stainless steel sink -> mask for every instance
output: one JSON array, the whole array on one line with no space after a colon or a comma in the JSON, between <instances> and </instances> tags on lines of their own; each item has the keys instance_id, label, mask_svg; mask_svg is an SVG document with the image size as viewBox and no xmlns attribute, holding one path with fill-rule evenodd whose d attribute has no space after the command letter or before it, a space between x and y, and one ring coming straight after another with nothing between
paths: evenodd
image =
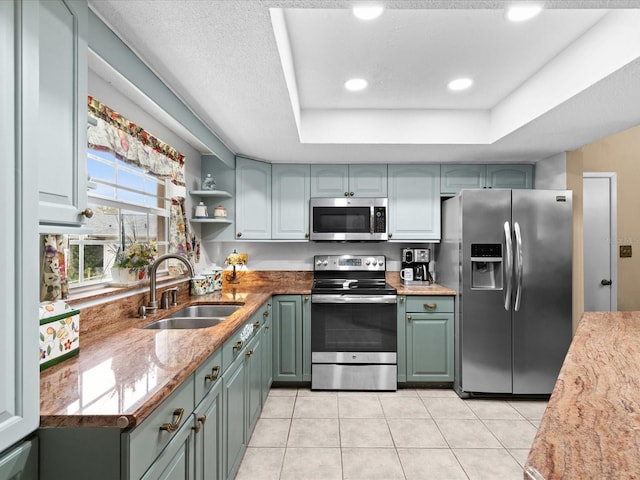
<instances>
[{"instance_id":1,"label":"stainless steel sink","mask_svg":"<svg viewBox=\"0 0 640 480\"><path fill-rule=\"evenodd\" d=\"M198 329L212 327L224 321L226 317L172 317L156 321L142 328L146 329Z\"/></svg>"},{"instance_id":2,"label":"stainless steel sink","mask_svg":"<svg viewBox=\"0 0 640 480\"><path fill-rule=\"evenodd\" d=\"M195 329L206 328L217 325L225 320L229 316L242 307L242 305L216 304L201 304L186 307L175 312L164 319L158 320L143 327L145 329Z\"/></svg>"},{"instance_id":3,"label":"stainless steel sink","mask_svg":"<svg viewBox=\"0 0 640 480\"><path fill-rule=\"evenodd\" d=\"M229 316L243 306L241 305L215 304L202 304L200 305L194 305L186 307L171 314L168 318L190 317L225 317Z\"/></svg>"}]
</instances>

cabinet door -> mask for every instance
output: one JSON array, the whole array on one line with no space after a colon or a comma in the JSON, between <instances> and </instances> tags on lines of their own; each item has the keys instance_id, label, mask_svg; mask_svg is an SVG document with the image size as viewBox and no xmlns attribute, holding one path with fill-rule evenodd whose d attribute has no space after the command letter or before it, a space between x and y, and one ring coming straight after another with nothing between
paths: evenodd
<instances>
[{"instance_id":1,"label":"cabinet door","mask_svg":"<svg viewBox=\"0 0 640 480\"><path fill-rule=\"evenodd\" d=\"M302 379L305 382L311 382L311 363L312 365L311 356L311 306L310 295L306 295L303 297L302 316L302 370L303 368Z\"/></svg>"},{"instance_id":2,"label":"cabinet door","mask_svg":"<svg viewBox=\"0 0 640 480\"><path fill-rule=\"evenodd\" d=\"M232 479L241 461L246 444L245 370L246 363L244 358L238 358L229 368L223 376L223 466L224 478Z\"/></svg>"},{"instance_id":3,"label":"cabinet door","mask_svg":"<svg viewBox=\"0 0 640 480\"><path fill-rule=\"evenodd\" d=\"M274 381L279 382L293 381L298 382L302 380L302 316L301 297L297 295L281 295L273 298L273 326L274 330L273 357Z\"/></svg>"},{"instance_id":4,"label":"cabinet door","mask_svg":"<svg viewBox=\"0 0 640 480\"><path fill-rule=\"evenodd\" d=\"M271 164L241 158L237 158L236 163L236 239L271 239Z\"/></svg>"},{"instance_id":5,"label":"cabinet door","mask_svg":"<svg viewBox=\"0 0 640 480\"><path fill-rule=\"evenodd\" d=\"M349 195L357 197L387 197L387 164L376 164L372 165L349 165Z\"/></svg>"},{"instance_id":6,"label":"cabinet door","mask_svg":"<svg viewBox=\"0 0 640 480\"><path fill-rule=\"evenodd\" d=\"M406 317L406 334L407 382L453 382L453 313L444 313L424 314L407 312Z\"/></svg>"},{"instance_id":7,"label":"cabinet door","mask_svg":"<svg viewBox=\"0 0 640 480\"><path fill-rule=\"evenodd\" d=\"M440 241L440 165L410 164L412 165L389 165L389 239L396 240Z\"/></svg>"},{"instance_id":8,"label":"cabinet door","mask_svg":"<svg viewBox=\"0 0 640 480\"><path fill-rule=\"evenodd\" d=\"M265 404L273 379L273 334L270 304L269 302L264 308L265 318L263 326L262 355L262 405Z\"/></svg>"},{"instance_id":9,"label":"cabinet door","mask_svg":"<svg viewBox=\"0 0 640 480\"><path fill-rule=\"evenodd\" d=\"M194 478L193 462L194 448L193 423L188 421L176 432L171 441L141 478L143 480L190 480Z\"/></svg>"},{"instance_id":10,"label":"cabinet door","mask_svg":"<svg viewBox=\"0 0 640 480\"><path fill-rule=\"evenodd\" d=\"M486 186L489 188L528 189L533 188L533 165L487 165L487 181Z\"/></svg>"},{"instance_id":11,"label":"cabinet door","mask_svg":"<svg viewBox=\"0 0 640 480\"><path fill-rule=\"evenodd\" d=\"M245 354L247 364L246 369L247 386L246 390L247 414L247 429L246 438L249 439L260 414L262 405L262 364L261 359L263 354L262 350L263 346L262 330L260 330L248 345Z\"/></svg>"},{"instance_id":12,"label":"cabinet door","mask_svg":"<svg viewBox=\"0 0 640 480\"><path fill-rule=\"evenodd\" d=\"M35 126L38 120L37 84L38 58L37 32L38 4L34 2L0 2L0 72L0 148L3 170L0 180L0 215L4 231L0 238L0 248L8 260L4 262L0 276L0 328L3 338L0 356L0 453L38 428L40 407L39 397L38 336L38 293L34 286L38 285L38 224L37 190L32 177L38 168L35 161L38 140ZM24 56L19 59L16 39L20 42Z\"/></svg>"},{"instance_id":13,"label":"cabinet door","mask_svg":"<svg viewBox=\"0 0 640 480\"><path fill-rule=\"evenodd\" d=\"M39 110L38 161L37 175L39 190L39 218L41 223L68 226L80 226L86 221L82 213L86 207L86 172L87 86L87 57L88 53L87 42L88 10L86 0L40 0L39 5Z\"/></svg>"},{"instance_id":14,"label":"cabinet door","mask_svg":"<svg viewBox=\"0 0 640 480\"><path fill-rule=\"evenodd\" d=\"M218 380L195 411L196 430L195 437L195 480L222 480L222 474L222 382Z\"/></svg>"},{"instance_id":15,"label":"cabinet door","mask_svg":"<svg viewBox=\"0 0 640 480\"><path fill-rule=\"evenodd\" d=\"M309 238L309 216L310 180L310 165L273 164L272 169L272 235L272 239L303 240Z\"/></svg>"},{"instance_id":16,"label":"cabinet door","mask_svg":"<svg viewBox=\"0 0 640 480\"><path fill-rule=\"evenodd\" d=\"M397 311L397 379L398 383L405 383L407 380L406 355L406 346L408 342L406 332L406 297L403 295L398 296Z\"/></svg>"},{"instance_id":17,"label":"cabinet door","mask_svg":"<svg viewBox=\"0 0 640 480\"><path fill-rule=\"evenodd\" d=\"M332 165L311 165L311 197L339 197L348 195L349 187L349 169L348 165L342 165L334 164Z\"/></svg>"},{"instance_id":18,"label":"cabinet door","mask_svg":"<svg viewBox=\"0 0 640 480\"><path fill-rule=\"evenodd\" d=\"M441 194L452 195L456 195L461 189L476 189L485 187L486 169L486 165L482 164L443 164L441 167Z\"/></svg>"}]
</instances>

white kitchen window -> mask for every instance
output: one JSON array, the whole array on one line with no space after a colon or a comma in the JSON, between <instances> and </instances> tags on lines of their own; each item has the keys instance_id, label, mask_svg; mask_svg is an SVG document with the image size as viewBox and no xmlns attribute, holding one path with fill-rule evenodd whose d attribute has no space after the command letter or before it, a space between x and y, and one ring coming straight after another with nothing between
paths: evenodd
<instances>
[{"instance_id":1,"label":"white kitchen window","mask_svg":"<svg viewBox=\"0 0 640 480\"><path fill-rule=\"evenodd\" d=\"M169 244L170 199L164 197L167 181L147 173L141 168L124 162L108 151L89 149L87 156L87 170L90 178L89 203L94 212L93 218L87 220L87 228L91 230L91 234L69 236L68 281L71 288L103 283L111 280L110 271L116 253L121 245L127 245L135 241L144 243L155 242L158 249L158 256L168 252Z\"/></svg>"}]
</instances>

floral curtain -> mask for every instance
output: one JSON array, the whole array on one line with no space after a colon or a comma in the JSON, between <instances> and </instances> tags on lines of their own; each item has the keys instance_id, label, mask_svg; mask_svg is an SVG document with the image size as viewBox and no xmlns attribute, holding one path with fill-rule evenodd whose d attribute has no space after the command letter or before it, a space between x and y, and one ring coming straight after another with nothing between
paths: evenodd
<instances>
[{"instance_id":1,"label":"floral curtain","mask_svg":"<svg viewBox=\"0 0 640 480\"><path fill-rule=\"evenodd\" d=\"M41 235L41 260L40 301L51 301L61 299L66 299L68 295L68 287L65 258L66 242L66 236L60 235L49 234L47 235Z\"/></svg>"},{"instance_id":2,"label":"floral curtain","mask_svg":"<svg viewBox=\"0 0 640 480\"><path fill-rule=\"evenodd\" d=\"M87 132L88 145L92 148L109 150L121 160L139 167L160 178L170 178L174 184L184 186L184 156L173 148L155 137L137 125L129 121L89 95L88 100L88 108L89 114L97 119L97 125L89 125Z\"/></svg>"}]
</instances>

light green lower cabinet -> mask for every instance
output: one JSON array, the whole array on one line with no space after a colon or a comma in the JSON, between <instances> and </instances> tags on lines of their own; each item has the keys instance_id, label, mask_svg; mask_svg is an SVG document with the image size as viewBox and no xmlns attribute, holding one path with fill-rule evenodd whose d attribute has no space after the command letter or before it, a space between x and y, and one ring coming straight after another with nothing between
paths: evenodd
<instances>
[{"instance_id":1,"label":"light green lower cabinet","mask_svg":"<svg viewBox=\"0 0 640 480\"><path fill-rule=\"evenodd\" d=\"M263 313L264 323L263 322L262 357L262 384L261 388L262 392L262 406L265 403L273 380L273 336L272 305L270 301L266 306Z\"/></svg>"},{"instance_id":2,"label":"light green lower cabinet","mask_svg":"<svg viewBox=\"0 0 640 480\"><path fill-rule=\"evenodd\" d=\"M302 367L303 371L302 378L303 382L311 382L311 304L310 295L303 295L302 314Z\"/></svg>"},{"instance_id":3,"label":"light green lower cabinet","mask_svg":"<svg viewBox=\"0 0 640 480\"><path fill-rule=\"evenodd\" d=\"M279 295L273 297L273 382L301 382L303 377L302 366L302 344L303 336L302 325L302 297L298 295Z\"/></svg>"},{"instance_id":4,"label":"light green lower cabinet","mask_svg":"<svg viewBox=\"0 0 640 480\"><path fill-rule=\"evenodd\" d=\"M240 358L226 371L223 377L223 452L224 478L233 478L241 461L247 443L246 428L246 369L247 365L244 358Z\"/></svg>"},{"instance_id":5,"label":"light green lower cabinet","mask_svg":"<svg viewBox=\"0 0 640 480\"><path fill-rule=\"evenodd\" d=\"M222 433L222 417L223 413L222 398L222 380L219 380L194 411L195 423L195 476L195 480L222 480L222 448L223 444Z\"/></svg>"},{"instance_id":6,"label":"light green lower cabinet","mask_svg":"<svg viewBox=\"0 0 640 480\"><path fill-rule=\"evenodd\" d=\"M34 437L19 444L0 455L0 479L13 479L18 480L22 479L29 480L38 478L38 439Z\"/></svg>"},{"instance_id":7,"label":"light green lower cabinet","mask_svg":"<svg viewBox=\"0 0 640 480\"><path fill-rule=\"evenodd\" d=\"M176 432L171 441L141 478L144 480L189 480L194 479L194 440L193 425L191 422L187 422Z\"/></svg>"},{"instance_id":8,"label":"light green lower cabinet","mask_svg":"<svg viewBox=\"0 0 640 480\"><path fill-rule=\"evenodd\" d=\"M233 479L241 462L248 440L259 417L272 381L272 328L271 299L259 309L216 351L136 428L124 430L117 428L52 428L40 429L37 434L40 450L40 480L58 480L62 467L65 480L136 480L140 479L151 480L214 480ZM3 466L4 458L0 458L0 473Z\"/></svg>"},{"instance_id":9,"label":"light green lower cabinet","mask_svg":"<svg viewBox=\"0 0 640 480\"><path fill-rule=\"evenodd\" d=\"M398 382L416 383L453 382L453 377L454 346L453 301L452 297L418 296L402 296L398 305Z\"/></svg>"}]
</instances>

